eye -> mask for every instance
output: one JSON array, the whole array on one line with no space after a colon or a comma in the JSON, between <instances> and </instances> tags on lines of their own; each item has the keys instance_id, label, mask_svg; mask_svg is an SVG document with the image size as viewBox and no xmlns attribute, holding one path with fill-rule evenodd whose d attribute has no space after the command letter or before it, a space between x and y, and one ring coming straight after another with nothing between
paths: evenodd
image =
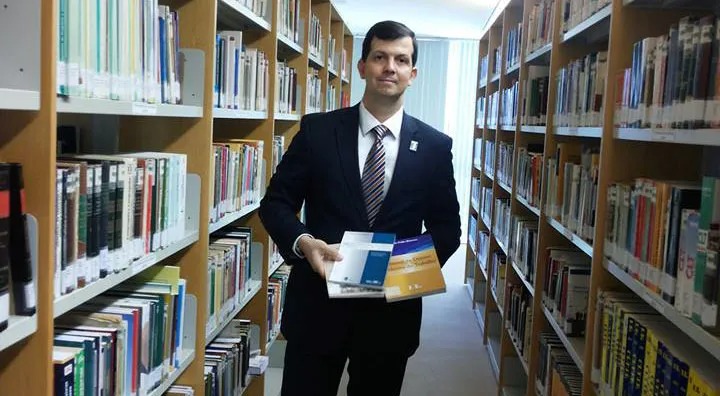
<instances>
[{"instance_id":1,"label":"eye","mask_svg":"<svg viewBox=\"0 0 720 396\"><path fill-rule=\"evenodd\" d=\"M384 57L380 54L376 54L378 55L375 55L375 59L378 60L380 60Z\"/></svg>"},{"instance_id":2,"label":"eye","mask_svg":"<svg viewBox=\"0 0 720 396\"><path fill-rule=\"evenodd\" d=\"M403 64L407 63L407 59L405 58L400 58L399 61L399 63L403 63Z\"/></svg>"}]
</instances>

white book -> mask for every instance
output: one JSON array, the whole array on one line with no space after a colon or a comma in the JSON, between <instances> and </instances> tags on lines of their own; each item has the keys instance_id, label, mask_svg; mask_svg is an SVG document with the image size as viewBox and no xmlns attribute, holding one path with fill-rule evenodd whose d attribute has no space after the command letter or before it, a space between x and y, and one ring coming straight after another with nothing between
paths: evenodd
<instances>
[{"instance_id":1,"label":"white book","mask_svg":"<svg viewBox=\"0 0 720 396\"><path fill-rule=\"evenodd\" d=\"M390 233L378 233L345 231L338 251L343 259L336 263L327 280L331 282L345 285L358 286L370 288L383 289L385 278L395 239L395 235Z\"/></svg>"}]
</instances>

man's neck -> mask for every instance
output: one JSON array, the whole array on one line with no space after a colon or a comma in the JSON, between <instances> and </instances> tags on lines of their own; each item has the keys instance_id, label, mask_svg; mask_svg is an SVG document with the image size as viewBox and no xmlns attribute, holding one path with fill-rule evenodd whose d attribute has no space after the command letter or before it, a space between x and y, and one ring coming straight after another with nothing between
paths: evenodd
<instances>
[{"instance_id":1,"label":"man's neck","mask_svg":"<svg viewBox=\"0 0 720 396\"><path fill-rule=\"evenodd\" d=\"M370 98L367 96L363 96L363 104L370 114L372 114L376 119L382 123L386 121L396 113L403 105L403 98Z\"/></svg>"}]
</instances>

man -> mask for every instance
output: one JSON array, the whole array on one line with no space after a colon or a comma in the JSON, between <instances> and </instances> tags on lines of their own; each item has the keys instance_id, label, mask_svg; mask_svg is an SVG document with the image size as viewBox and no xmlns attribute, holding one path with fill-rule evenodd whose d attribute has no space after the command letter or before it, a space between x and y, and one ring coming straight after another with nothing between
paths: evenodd
<instances>
[{"instance_id":1,"label":"man","mask_svg":"<svg viewBox=\"0 0 720 396\"><path fill-rule=\"evenodd\" d=\"M348 395L399 395L407 361L418 347L422 308L420 299L389 303L382 299L329 299L324 278L324 260L340 260L339 252L328 244L339 243L345 231L393 232L400 239L421 234L423 222L432 237L442 265L459 246L460 230L459 207L455 191L450 138L403 112L404 92L416 77L417 45L414 33L403 24L386 20L372 27L364 40L358 70L366 85L362 102L351 108L303 117L299 131L284 156L261 204L259 217L288 263L293 265L287 288L281 330L287 342L281 395L336 395L343 370L349 358ZM299 222L296 216L304 200L306 207L306 225Z\"/></svg>"}]
</instances>

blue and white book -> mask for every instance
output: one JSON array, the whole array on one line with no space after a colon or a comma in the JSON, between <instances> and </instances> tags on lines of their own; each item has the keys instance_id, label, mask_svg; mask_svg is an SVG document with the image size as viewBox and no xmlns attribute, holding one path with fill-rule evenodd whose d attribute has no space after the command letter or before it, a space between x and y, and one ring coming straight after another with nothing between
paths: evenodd
<instances>
[{"instance_id":1,"label":"blue and white book","mask_svg":"<svg viewBox=\"0 0 720 396\"><path fill-rule=\"evenodd\" d=\"M343 259L335 264L328 281L338 284L380 289L384 288L384 283L395 240L395 234L389 233L378 233L345 231L340 245L339 252Z\"/></svg>"}]
</instances>

